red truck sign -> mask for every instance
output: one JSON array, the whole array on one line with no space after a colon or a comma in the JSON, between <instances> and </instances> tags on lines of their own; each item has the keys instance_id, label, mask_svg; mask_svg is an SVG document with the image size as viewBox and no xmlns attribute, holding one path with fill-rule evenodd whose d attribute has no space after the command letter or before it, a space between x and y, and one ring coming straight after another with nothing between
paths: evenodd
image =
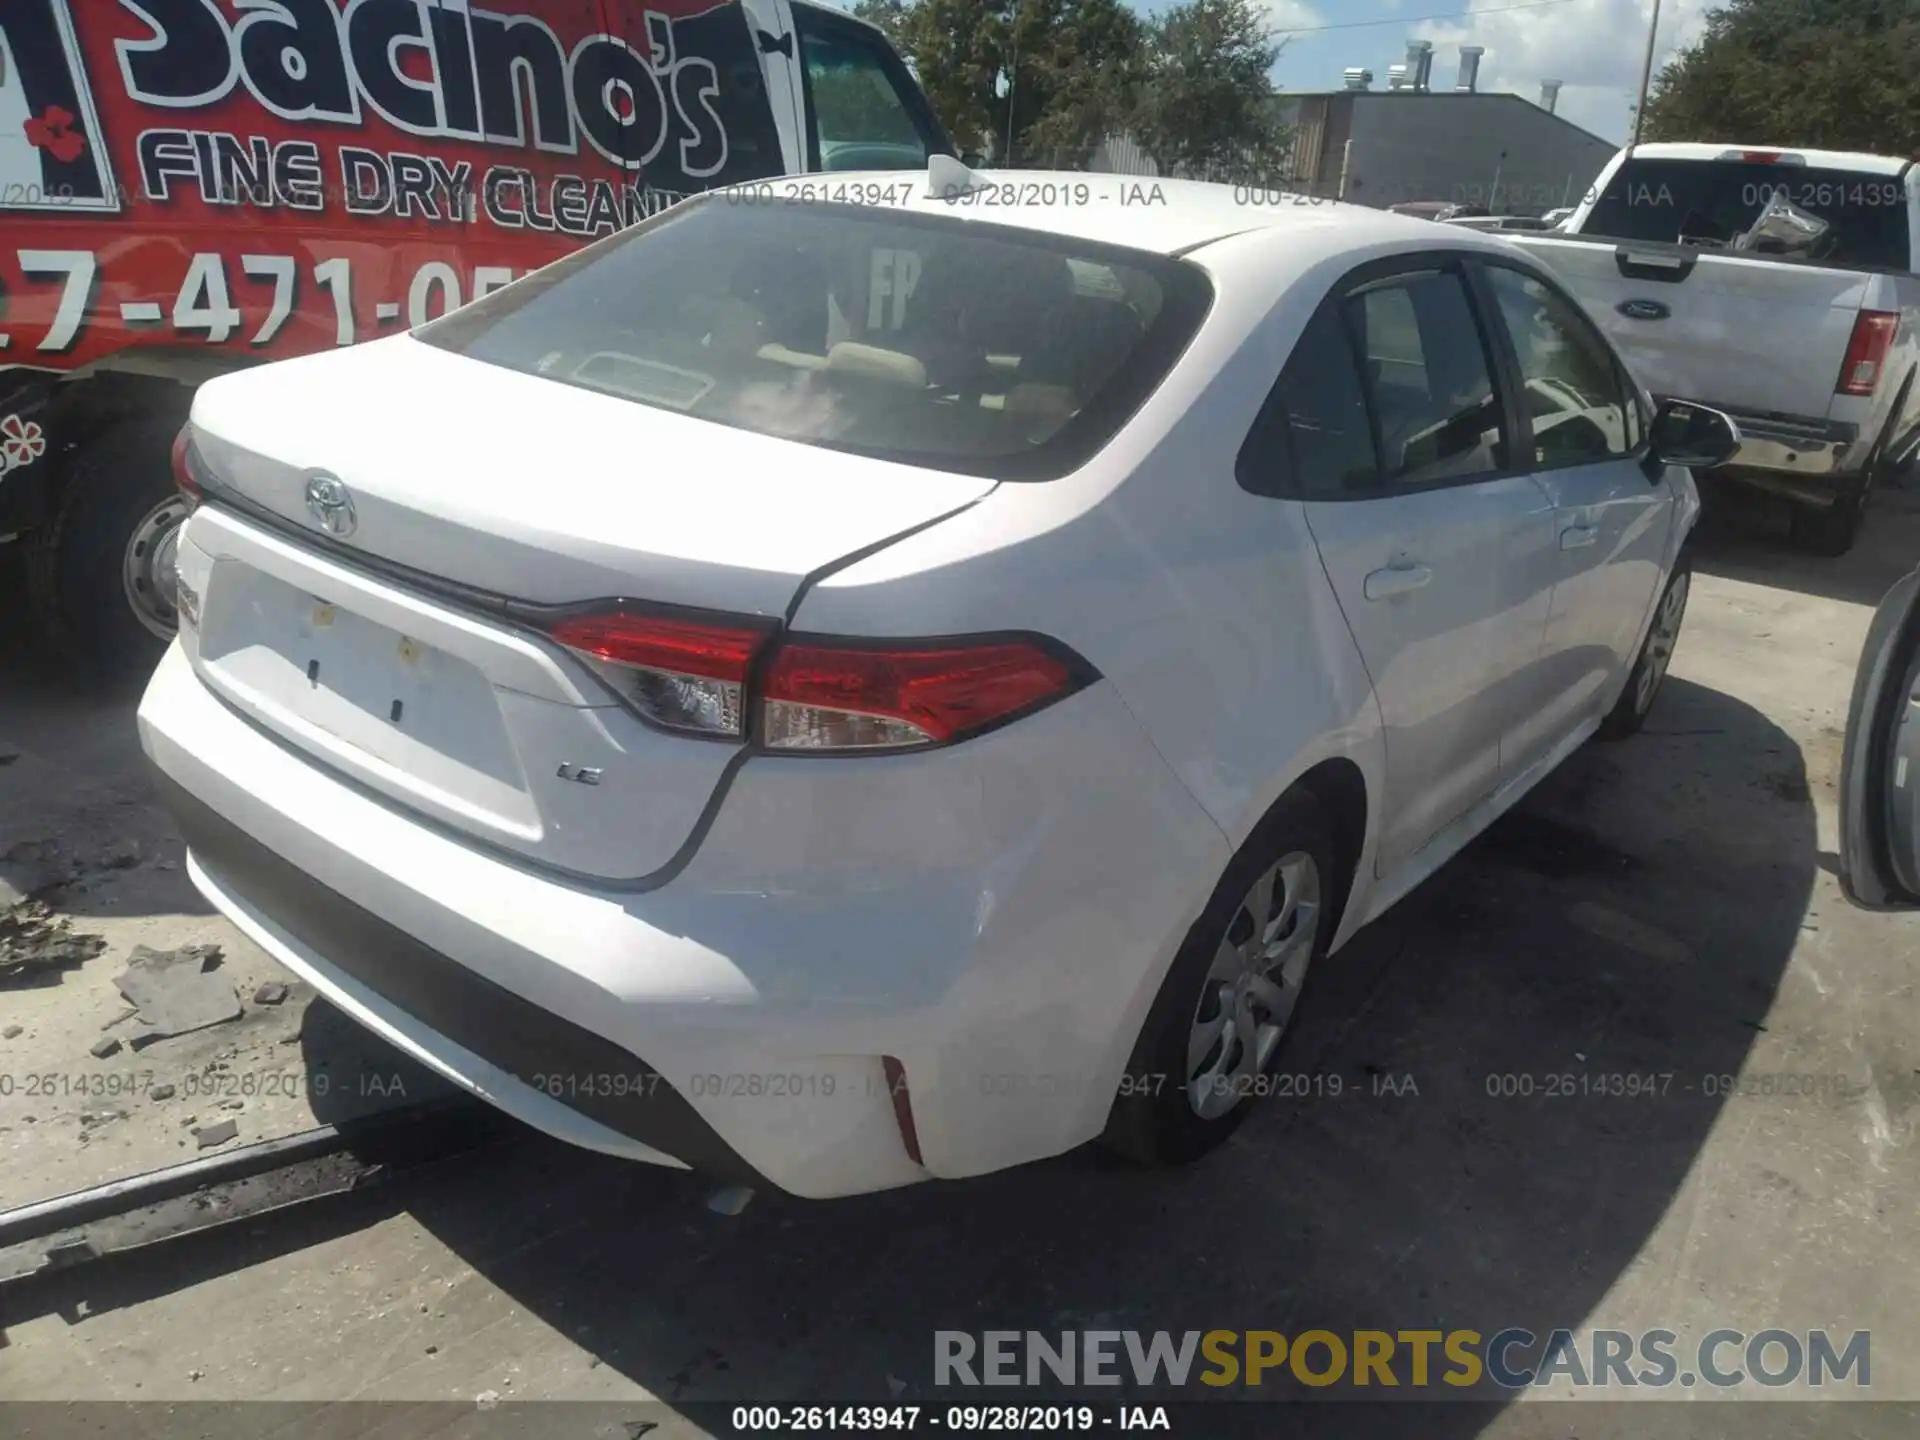
<instances>
[{"instance_id":1,"label":"red truck sign","mask_svg":"<svg viewBox=\"0 0 1920 1440\"><path fill-rule=\"evenodd\" d=\"M783 138L769 91L761 47L785 62L794 37L756 31L741 3L674 0L409 0L7 0L0 22L0 277L0 362L69 370L129 345L226 346L274 357L373 337L419 323L697 189L783 172Z\"/></svg>"},{"instance_id":2,"label":"red truck sign","mask_svg":"<svg viewBox=\"0 0 1920 1440\"><path fill-rule=\"evenodd\" d=\"M167 457L198 382L227 368L398 334L702 189L821 170L924 169L929 153L952 151L915 80L878 30L811 0L0 0L0 564L21 555L35 635L73 663L111 676L139 672L176 629L174 545L187 505L174 490Z\"/></svg>"}]
</instances>

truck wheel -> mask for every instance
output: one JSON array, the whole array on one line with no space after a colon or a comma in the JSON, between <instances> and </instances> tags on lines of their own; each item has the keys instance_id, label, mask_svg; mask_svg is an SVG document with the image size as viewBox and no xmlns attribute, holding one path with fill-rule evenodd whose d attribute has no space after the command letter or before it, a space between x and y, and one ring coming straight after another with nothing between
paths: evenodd
<instances>
[{"instance_id":1,"label":"truck wheel","mask_svg":"<svg viewBox=\"0 0 1920 1440\"><path fill-rule=\"evenodd\" d=\"M30 535L26 558L28 597L40 638L53 655L95 681L142 683L176 631L174 549L188 507L174 486L168 455L177 426L144 423L120 427L66 456L63 483L49 521Z\"/></svg>"},{"instance_id":2,"label":"truck wheel","mask_svg":"<svg viewBox=\"0 0 1920 1440\"><path fill-rule=\"evenodd\" d=\"M1850 550L1856 537L1865 499L1863 494L1840 499L1825 507L1796 504L1792 510L1790 535L1795 546L1807 553L1827 557L1840 557Z\"/></svg>"}]
</instances>

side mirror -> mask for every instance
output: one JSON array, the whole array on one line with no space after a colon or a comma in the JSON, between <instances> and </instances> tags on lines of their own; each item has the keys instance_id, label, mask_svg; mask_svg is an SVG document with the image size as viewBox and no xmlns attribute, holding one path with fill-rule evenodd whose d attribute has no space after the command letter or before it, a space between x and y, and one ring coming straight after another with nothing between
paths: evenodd
<instances>
[{"instance_id":1,"label":"side mirror","mask_svg":"<svg viewBox=\"0 0 1920 1440\"><path fill-rule=\"evenodd\" d=\"M1739 450L1743 442L1739 429L1731 417L1717 410L1683 401L1666 401L1657 409L1649 430L1650 458L1659 465L1672 465L1695 469L1710 469L1726 464Z\"/></svg>"}]
</instances>

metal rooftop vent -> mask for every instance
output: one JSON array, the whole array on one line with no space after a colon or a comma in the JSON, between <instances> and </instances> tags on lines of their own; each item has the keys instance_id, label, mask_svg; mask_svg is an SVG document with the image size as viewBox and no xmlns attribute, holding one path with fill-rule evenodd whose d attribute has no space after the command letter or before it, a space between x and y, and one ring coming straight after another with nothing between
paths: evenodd
<instances>
[{"instance_id":1,"label":"metal rooftop vent","mask_svg":"<svg viewBox=\"0 0 1920 1440\"><path fill-rule=\"evenodd\" d=\"M1342 72L1346 89L1361 91L1368 90L1374 77L1371 71L1363 67L1348 67Z\"/></svg>"},{"instance_id":2,"label":"metal rooftop vent","mask_svg":"<svg viewBox=\"0 0 1920 1440\"><path fill-rule=\"evenodd\" d=\"M1554 113L1557 106L1557 101L1563 82L1557 79L1550 79L1542 81L1540 102L1541 106L1550 113Z\"/></svg>"},{"instance_id":3,"label":"metal rooftop vent","mask_svg":"<svg viewBox=\"0 0 1920 1440\"><path fill-rule=\"evenodd\" d=\"M1409 74L1409 66L1405 64L1395 64L1389 66L1387 71L1388 89L1394 91L1410 88L1408 84Z\"/></svg>"},{"instance_id":4,"label":"metal rooftop vent","mask_svg":"<svg viewBox=\"0 0 1920 1440\"><path fill-rule=\"evenodd\" d=\"M1460 67L1456 90L1462 92L1475 92L1477 88L1477 76L1481 57L1485 52L1485 47L1477 45L1463 45L1460 49Z\"/></svg>"},{"instance_id":5,"label":"metal rooftop vent","mask_svg":"<svg viewBox=\"0 0 1920 1440\"><path fill-rule=\"evenodd\" d=\"M1407 43L1407 65L1410 88L1420 91L1429 90L1432 58L1432 43L1426 40L1412 40Z\"/></svg>"}]
</instances>

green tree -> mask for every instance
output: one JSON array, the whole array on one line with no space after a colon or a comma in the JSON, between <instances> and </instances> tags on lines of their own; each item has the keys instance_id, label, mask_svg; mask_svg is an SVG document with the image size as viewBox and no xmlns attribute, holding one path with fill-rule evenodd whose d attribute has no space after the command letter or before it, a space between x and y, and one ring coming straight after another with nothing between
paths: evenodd
<instances>
[{"instance_id":1,"label":"green tree","mask_svg":"<svg viewBox=\"0 0 1920 1440\"><path fill-rule=\"evenodd\" d=\"M1122 124L1134 95L1142 30L1140 20L1119 0L858 0L854 14L879 26L912 64L937 114L962 150L990 149L1006 164L1010 121L1014 164L1082 164L1104 133Z\"/></svg>"},{"instance_id":2,"label":"green tree","mask_svg":"<svg viewBox=\"0 0 1920 1440\"><path fill-rule=\"evenodd\" d=\"M1129 126L1140 86L1144 29L1135 13L1117 0L1022 0L1016 8L1014 80L1010 101L1016 136L1012 163L1054 168L1084 167L1103 137ZM1001 99L1003 127L1009 99Z\"/></svg>"},{"instance_id":3,"label":"green tree","mask_svg":"<svg viewBox=\"0 0 1920 1440\"><path fill-rule=\"evenodd\" d=\"M1789 145L1908 155L1920 150L1920 76L1912 57L1920 52L1920 0L1732 0L1708 17L1703 39L1663 67L1648 99L1644 139Z\"/></svg>"},{"instance_id":4,"label":"green tree","mask_svg":"<svg viewBox=\"0 0 1920 1440\"><path fill-rule=\"evenodd\" d=\"M1251 0L1188 0L1162 13L1149 27L1131 125L1132 133L1165 172L1231 180L1277 180L1285 177L1290 133L1279 112L1268 75L1283 45Z\"/></svg>"}]
</instances>

